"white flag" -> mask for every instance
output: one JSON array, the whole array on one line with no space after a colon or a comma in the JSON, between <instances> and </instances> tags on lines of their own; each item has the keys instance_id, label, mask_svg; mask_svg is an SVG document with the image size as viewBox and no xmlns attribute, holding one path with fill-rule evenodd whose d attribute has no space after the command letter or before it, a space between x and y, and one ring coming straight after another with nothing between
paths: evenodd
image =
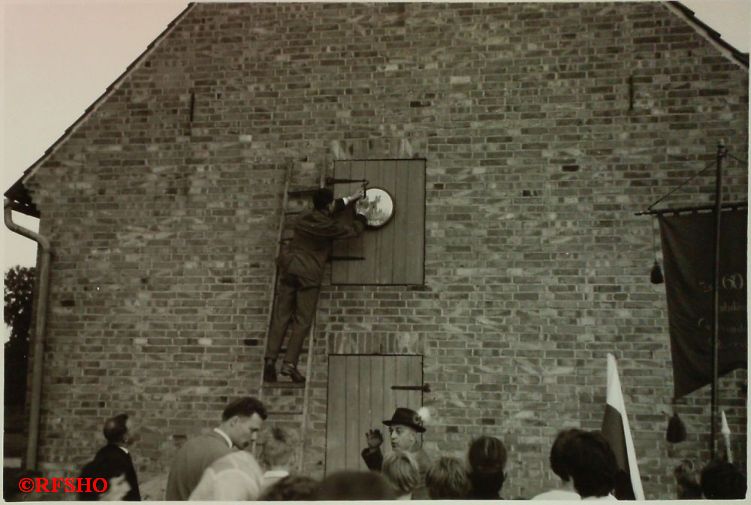
<instances>
[{"instance_id":1,"label":"white flag","mask_svg":"<svg viewBox=\"0 0 751 505\"><path fill-rule=\"evenodd\" d=\"M607 354L607 388L606 407L602 427L602 432L615 454L619 469L622 471L616 481L616 498L621 499L634 499L641 500L645 499L637 463L634 446L627 416L615 358L612 354ZM624 482L626 477L631 482Z\"/></svg>"}]
</instances>

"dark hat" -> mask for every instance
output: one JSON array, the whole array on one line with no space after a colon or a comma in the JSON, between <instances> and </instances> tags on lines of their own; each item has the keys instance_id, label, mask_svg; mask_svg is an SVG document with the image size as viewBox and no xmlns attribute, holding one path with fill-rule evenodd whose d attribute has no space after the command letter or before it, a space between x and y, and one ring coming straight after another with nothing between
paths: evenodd
<instances>
[{"instance_id":1,"label":"dark hat","mask_svg":"<svg viewBox=\"0 0 751 505\"><path fill-rule=\"evenodd\" d=\"M417 432L422 433L426 431L422 418L418 414L418 413L411 409L402 407L398 407L394 413L391 420L384 420L383 424L387 426L398 425L407 426L412 428Z\"/></svg>"}]
</instances>

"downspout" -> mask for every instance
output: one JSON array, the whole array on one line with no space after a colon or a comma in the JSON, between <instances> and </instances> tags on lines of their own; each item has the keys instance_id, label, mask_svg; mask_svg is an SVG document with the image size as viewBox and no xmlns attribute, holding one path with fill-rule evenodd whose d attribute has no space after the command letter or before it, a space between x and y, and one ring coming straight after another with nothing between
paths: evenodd
<instances>
[{"instance_id":1,"label":"downspout","mask_svg":"<svg viewBox=\"0 0 751 505\"><path fill-rule=\"evenodd\" d=\"M25 469L34 469L37 465L41 398L45 332L49 285L50 261L51 257L50 242L46 237L22 227L14 222L12 217L13 203L6 198L4 202L4 218L7 228L16 233L35 241L41 249L41 261L39 266L37 302L33 341L32 383L28 442L25 463Z\"/></svg>"}]
</instances>

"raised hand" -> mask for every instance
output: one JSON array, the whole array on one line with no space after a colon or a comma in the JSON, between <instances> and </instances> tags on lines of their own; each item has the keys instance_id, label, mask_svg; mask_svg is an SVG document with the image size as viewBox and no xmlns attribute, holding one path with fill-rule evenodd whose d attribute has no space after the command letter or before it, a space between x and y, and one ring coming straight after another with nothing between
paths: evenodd
<instances>
[{"instance_id":1,"label":"raised hand","mask_svg":"<svg viewBox=\"0 0 751 505\"><path fill-rule=\"evenodd\" d=\"M355 192L347 197L347 198L350 202L354 202L359 200L363 198L364 196L364 192L358 189L359 190Z\"/></svg>"},{"instance_id":2,"label":"raised hand","mask_svg":"<svg viewBox=\"0 0 751 505\"><path fill-rule=\"evenodd\" d=\"M381 431L377 429L372 429L366 432L366 437L367 443L369 448L374 449L380 447L383 442L383 437Z\"/></svg>"}]
</instances>

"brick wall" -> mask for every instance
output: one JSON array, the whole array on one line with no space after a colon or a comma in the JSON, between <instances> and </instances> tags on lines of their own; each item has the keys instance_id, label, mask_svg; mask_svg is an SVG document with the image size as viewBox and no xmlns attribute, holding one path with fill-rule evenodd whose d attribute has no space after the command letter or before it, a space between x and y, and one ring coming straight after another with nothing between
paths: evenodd
<instances>
[{"instance_id":1,"label":"brick wall","mask_svg":"<svg viewBox=\"0 0 751 505\"><path fill-rule=\"evenodd\" d=\"M425 354L425 379L433 388L423 399L437 414L424 443L432 451L463 454L471 438L482 433L501 436L509 448L511 464L504 497L529 497L555 484L546 459L555 433L564 426L599 427L604 409L606 352L616 353L647 498L674 497L673 468L683 457L706 456L708 429L707 387L678 404L690 440L674 447L664 441L673 386L664 287L648 283L653 257L650 218L633 215L712 161L718 140L743 159L748 141L748 70L728 60L664 5L657 3L549 4L197 4L65 141L27 183L42 214L41 232L51 238L54 250L40 454L50 472L72 473L100 446L102 419L120 411L135 412L149 429L134 453L143 480L161 473L182 437L214 425L229 397L257 393L285 166L293 162L308 185L320 166L335 159L418 157L427 159L425 287L325 287L321 295L304 468L320 474L325 443L326 352L404 352ZM736 458L746 458L745 370L722 379L720 395L734 434ZM701 178L668 203L687 204L712 201L712 176ZM726 185L731 197L746 198L746 169L728 163Z\"/></svg>"}]
</instances>

